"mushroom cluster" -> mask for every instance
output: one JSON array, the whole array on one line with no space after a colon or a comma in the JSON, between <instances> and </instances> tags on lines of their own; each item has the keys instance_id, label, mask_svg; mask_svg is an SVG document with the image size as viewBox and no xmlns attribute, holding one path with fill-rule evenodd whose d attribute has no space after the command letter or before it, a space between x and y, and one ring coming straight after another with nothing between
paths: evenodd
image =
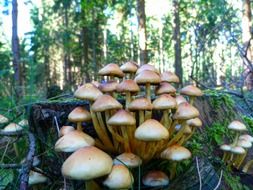
<instances>
[{"instance_id":1,"label":"mushroom cluster","mask_svg":"<svg viewBox=\"0 0 253 190\"><path fill-rule=\"evenodd\" d=\"M238 169L240 168L245 159L247 155L248 150L252 147L253 137L247 134L241 134L247 132L247 129L245 125L239 121L235 120L236 121L232 121L228 126L228 129L234 132L235 134L235 136L233 142L230 144L224 144L220 146L220 148L223 152L223 156L222 160L227 164L230 166L232 165Z\"/></svg>"},{"instance_id":2,"label":"mushroom cluster","mask_svg":"<svg viewBox=\"0 0 253 190\"><path fill-rule=\"evenodd\" d=\"M134 62L127 62L119 67L117 64L108 64L98 72L103 82L99 83L96 81L84 84L75 91L74 96L79 99L84 100L89 102L89 111L82 107L77 107L68 116L69 121L76 123L76 129L70 126L61 127L59 140L55 143L55 150L63 152L73 152L64 162L62 168L62 173L67 179L85 180L87 189L92 189L96 178L104 177L104 185L111 189L126 189L130 188L134 181L131 172L132 168L139 167L142 163L146 163L155 158L158 158L170 160L172 165L170 173L170 179L175 178L176 163L183 160L191 158L191 152L183 146L191 137L197 128L201 127L202 123L198 117L200 112L193 106L195 97L204 95L200 89L192 85L187 86L178 91L174 88L175 83L179 83L179 78L173 73L169 71L161 73L153 66L149 64L145 64L140 67ZM144 185L152 186L169 184L167 176L160 171L153 172L146 174L143 180ZM97 135L94 138L83 132L83 127L82 123L91 120Z\"/></svg>"}]
</instances>

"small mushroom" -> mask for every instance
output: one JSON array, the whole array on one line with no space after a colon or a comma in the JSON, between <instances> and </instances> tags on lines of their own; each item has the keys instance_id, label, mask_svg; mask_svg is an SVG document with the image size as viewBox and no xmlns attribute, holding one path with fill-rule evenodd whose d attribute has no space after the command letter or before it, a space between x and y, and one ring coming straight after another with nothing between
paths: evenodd
<instances>
[{"instance_id":1,"label":"small mushroom","mask_svg":"<svg viewBox=\"0 0 253 190\"><path fill-rule=\"evenodd\" d=\"M228 125L228 129L232 130L236 132L236 134L233 144L234 147L238 142L239 137L241 132L246 131L247 131L247 129L245 125L239 121L236 120L232 122Z\"/></svg>"},{"instance_id":2,"label":"small mushroom","mask_svg":"<svg viewBox=\"0 0 253 190\"><path fill-rule=\"evenodd\" d=\"M120 165L125 165L130 168L135 168L141 165L142 163L142 161L140 157L132 153L126 152L125 152L121 154L114 158L113 162L115 165L122 164Z\"/></svg>"},{"instance_id":3,"label":"small mushroom","mask_svg":"<svg viewBox=\"0 0 253 190\"><path fill-rule=\"evenodd\" d=\"M28 124L29 124L27 119L23 119L17 123L19 124L17 125L24 126L28 126Z\"/></svg>"},{"instance_id":4,"label":"small mushroom","mask_svg":"<svg viewBox=\"0 0 253 190\"><path fill-rule=\"evenodd\" d=\"M72 122L77 123L77 130L82 131L82 122L88 121L91 120L91 116L90 112L83 108L79 106L80 107L77 107L73 110L72 110L68 116L68 120Z\"/></svg>"},{"instance_id":5,"label":"small mushroom","mask_svg":"<svg viewBox=\"0 0 253 190\"><path fill-rule=\"evenodd\" d=\"M186 86L180 90L180 94L182 95L186 95L189 96L190 100L190 104L193 105L195 98L195 97L202 96L203 94L203 92L198 88L192 85L187 85L189 86Z\"/></svg>"},{"instance_id":6,"label":"small mushroom","mask_svg":"<svg viewBox=\"0 0 253 190\"><path fill-rule=\"evenodd\" d=\"M170 83L166 82L162 82L158 88L157 86L156 93L157 95L166 94L170 94L171 96L175 96L176 91L175 87L173 87Z\"/></svg>"},{"instance_id":7,"label":"small mushroom","mask_svg":"<svg viewBox=\"0 0 253 190\"><path fill-rule=\"evenodd\" d=\"M38 172L32 171L30 171L29 176L28 184L31 186L43 183L46 183L48 179L46 176Z\"/></svg>"},{"instance_id":8,"label":"small mushroom","mask_svg":"<svg viewBox=\"0 0 253 190\"><path fill-rule=\"evenodd\" d=\"M6 117L0 114L0 124L4 124L9 122L9 119Z\"/></svg>"},{"instance_id":9,"label":"small mushroom","mask_svg":"<svg viewBox=\"0 0 253 190\"><path fill-rule=\"evenodd\" d=\"M138 64L132 61L129 61L120 66L120 68L125 74L125 79L132 79L138 68ZM127 75L127 74L129 74L128 78Z\"/></svg>"},{"instance_id":10,"label":"small mushroom","mask_svg":"<svg viewBox=\"0 0 253 190\"><path fill-rule=\"evenodd\" d=\"M63 136L72 131L75 131L75 128L71 126L62 126L59 132L59 135L60 137Z\"/></svg>"},{"instance_id":11,"label":"small mushroom","mask_svg":"<svg viewBox=\"0 0 253 190\"><path fill-rule=\"evenodd\" d=\"M175 83L179 83L180 81L178 77L175 73L168 71L166 71L162 73L161 76L161 80L162 82Z\"/></svg>"},{"instance_id":12,"label":"small mushroom","mask_svg":"<svg viewBox=\"0 0 253 190\"><path fill-rule=\"evenodd\" d=\"M124 73L123 73L118 65L113 63L109 63L111 64L108 64L101 69L99 70L98 74L102 76L109 76L110 78L110 80L114 80L114 77L122 78L124 75ZM107 81L109 81L108 79Z\"/></svg>"},{"instance_id":13,"label":"small mushroom","mask_svg":"<svg viewBox=\"0 0 253 190\"><path fill-rule=\"evenodd\" d=\"M154 171L150 171L146 174L145 175L142 179L142 183L146 186L151 187L158 187L156 188L160 187L167 186L169 185L169 179L167 175L163 172L162 171L152 170Z\"/></svg>"},{"instance_id":14,"label":"small mushroom","mask_svg":"<svg viewBox=\"0 0 253 190\"><path fill-rule=\"evenodd\" d=\"M252 147L252 143L249 141L242 139L241 141L239 138L237 145L238 146L240 146L245 149L245 153L243 154L236 160L235 165L237 168L238 170L245 159L246 155L247 157L248 149L250 149Z\"/></svg>"},{"instance_id":15,"label":"small mushroom","mask_svg":"<svg viewBox=\"0 0 253 190\"><path fill-rule=\"evenodd\" d=\"M144 71L151 71L156 73L159 74L159 72L153 65L147 64L145 64L138 68L137 72L136 70L136 75L137 75Z\"/></svg>"},{"instance_id":16,"label":"small mushroom","mask_svg":"<svg viewBox=\"0 0 253 190\"><path fill-rule=\"evenodd\" d=\"M108 94L115 98L117 96L115 95L117 84L118 86L118 82L114 81L107 81L109 82L101 83L98 88L103 92L103 93Z\"/></svg>"},{"instance_id":17,"label":"small mushroom","mask_svg":"<svg viewBox=\"0 0 253 190\"><path fill-rule=\"evenodd\" d=\"M231 146L226 144L224 144L220 146L220 148L223 152L223 156L222 160L225 162L227 162L227 160L228 160L230 156Z\"/></svg>"}]
</instances>

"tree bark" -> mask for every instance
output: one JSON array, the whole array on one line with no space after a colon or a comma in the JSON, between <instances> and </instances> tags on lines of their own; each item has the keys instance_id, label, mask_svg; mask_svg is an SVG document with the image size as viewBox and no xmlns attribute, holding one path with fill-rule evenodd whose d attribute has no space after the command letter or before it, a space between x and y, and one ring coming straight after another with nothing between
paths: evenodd
<instances>
[{"instance_id":1,"label":"tree bark","mask_svg":"<svg viewBox=\"0 0 253 190\"><path fill-rule=\"evenodd\" d=\"M147 63L147 42L146 27L146 23L145 6L145 0L137 0L137 12L138 26L139 44L140 64L142 65Z\"/></svg>"},{"instance_id":2,"label":"tree bark","mask_svg":"<svg viewBox=\"0 0 253 190\"><path fill-rule=\"evenodd\" d=\"M173 36L174 46L175 56L174 60L175 72L178 77L179 77L180 81L181 85L182 84L183 74L182 68L181 51L181 42L180 27L179 4L179 0L173 0L173 16L174 14L173 23Z\"/></svg>"}]
</instances>

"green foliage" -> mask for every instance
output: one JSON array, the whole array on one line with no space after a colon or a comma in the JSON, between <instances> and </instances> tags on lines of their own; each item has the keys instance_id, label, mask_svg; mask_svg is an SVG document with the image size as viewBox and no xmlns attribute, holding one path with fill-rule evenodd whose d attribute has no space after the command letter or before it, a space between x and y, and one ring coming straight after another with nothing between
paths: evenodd
<instances>
[{"instance_id":1,"label":"green foliage","mask_svg":"<svg viewBox=\"0 0 253 190\"><path fill-rule=\"evenodd\" d=\"M249 116L243 115L242 114L242 118L245 123L248 127L251 132L253 133L253 118Z\"/></svg>"},{"instance_id":2,"label":"green foliage","mask_svg":"<svg viewBox=\"0 0 253 190\"><path fill-rule=\"evenodd\" d=\"M0 189L6 189L4 188L8 187L9 184L13 182L14 178L14 174L12 170L4 169L0 169Z\"/></svg>"},{"instance_id":3,"label":"green foliage","mask_svg":"<svg viewBox=\"0 0 253 190\"><path fill-rule=\"evenodd\" d=\"M240 177L236 176L231 174L231 171L225 170L223 174L225 181L226 185L232 190L250 190L247 186L242 184L240 181Z\"/></svg>"}]
</instances>

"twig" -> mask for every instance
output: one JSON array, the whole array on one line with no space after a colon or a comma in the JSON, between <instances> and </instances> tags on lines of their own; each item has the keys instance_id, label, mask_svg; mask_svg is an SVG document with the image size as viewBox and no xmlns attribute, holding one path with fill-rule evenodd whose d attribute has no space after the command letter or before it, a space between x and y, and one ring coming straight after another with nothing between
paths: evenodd
<instances>
[{"instance_id":1,"label":"twig","mask_svg":"<svg viewBox=\"0 0 253 190\"><path fill-rule=\"evenodd\" d=\"M9 146L10 140L8 140L8 141L3 154L1 158L1 161L0 162L2 163L4 158Z\"/></svg>"},{"instance_id":2,"label":"twig","mask_svg":"<svg viewBox=\"0 0 253 190\"><path fill-rule=\"evenodd\" d=\"M11 132L5 132L0 130L0 136L17 136L24 135L25 134L23 130L19 131Z\"/></svg>"},{"instance_id":3,"label":"twig","mask_svg":"<svg viewBox=\"0 0 253 190\"><path fill-rule=\"evenodd\" d=\"M59 138L60 136L60 132L59 125L57 119L57 118L58 117L54 116L55 125L57 130L58 136Z\"/></svg>"},{"instance_id":4,"label":"twig","mask_svg":"<svg viewBox=\"0 0 253 190\"><path fill-rule=\"evenodd\" d=\"M196 165L199 178L199 190L202 190L202 181L199 167L198 159L196 156Z\"/></svg>"},{"instance_id":5,"label":"twig","mask_svg":"<svg viewBox=\"0 0 253 190\"><path fill-rule=\"evenodd\" d=\"M17 169L22 167L22 164L19 164L14 163L10 164L0 164L0 168L3 169Z\"/></svg>"},{"instance_id":6,"label":"twig","mask_svg":"<svg viewBox=\"0 0 253 190\"><path fill-rule=\"evenodd\" d=\"M223 170L221 170L221 171L218 183L214 189L215 190L217 190L220 185L223 174Z\"/></svg>"}]
</instances>

